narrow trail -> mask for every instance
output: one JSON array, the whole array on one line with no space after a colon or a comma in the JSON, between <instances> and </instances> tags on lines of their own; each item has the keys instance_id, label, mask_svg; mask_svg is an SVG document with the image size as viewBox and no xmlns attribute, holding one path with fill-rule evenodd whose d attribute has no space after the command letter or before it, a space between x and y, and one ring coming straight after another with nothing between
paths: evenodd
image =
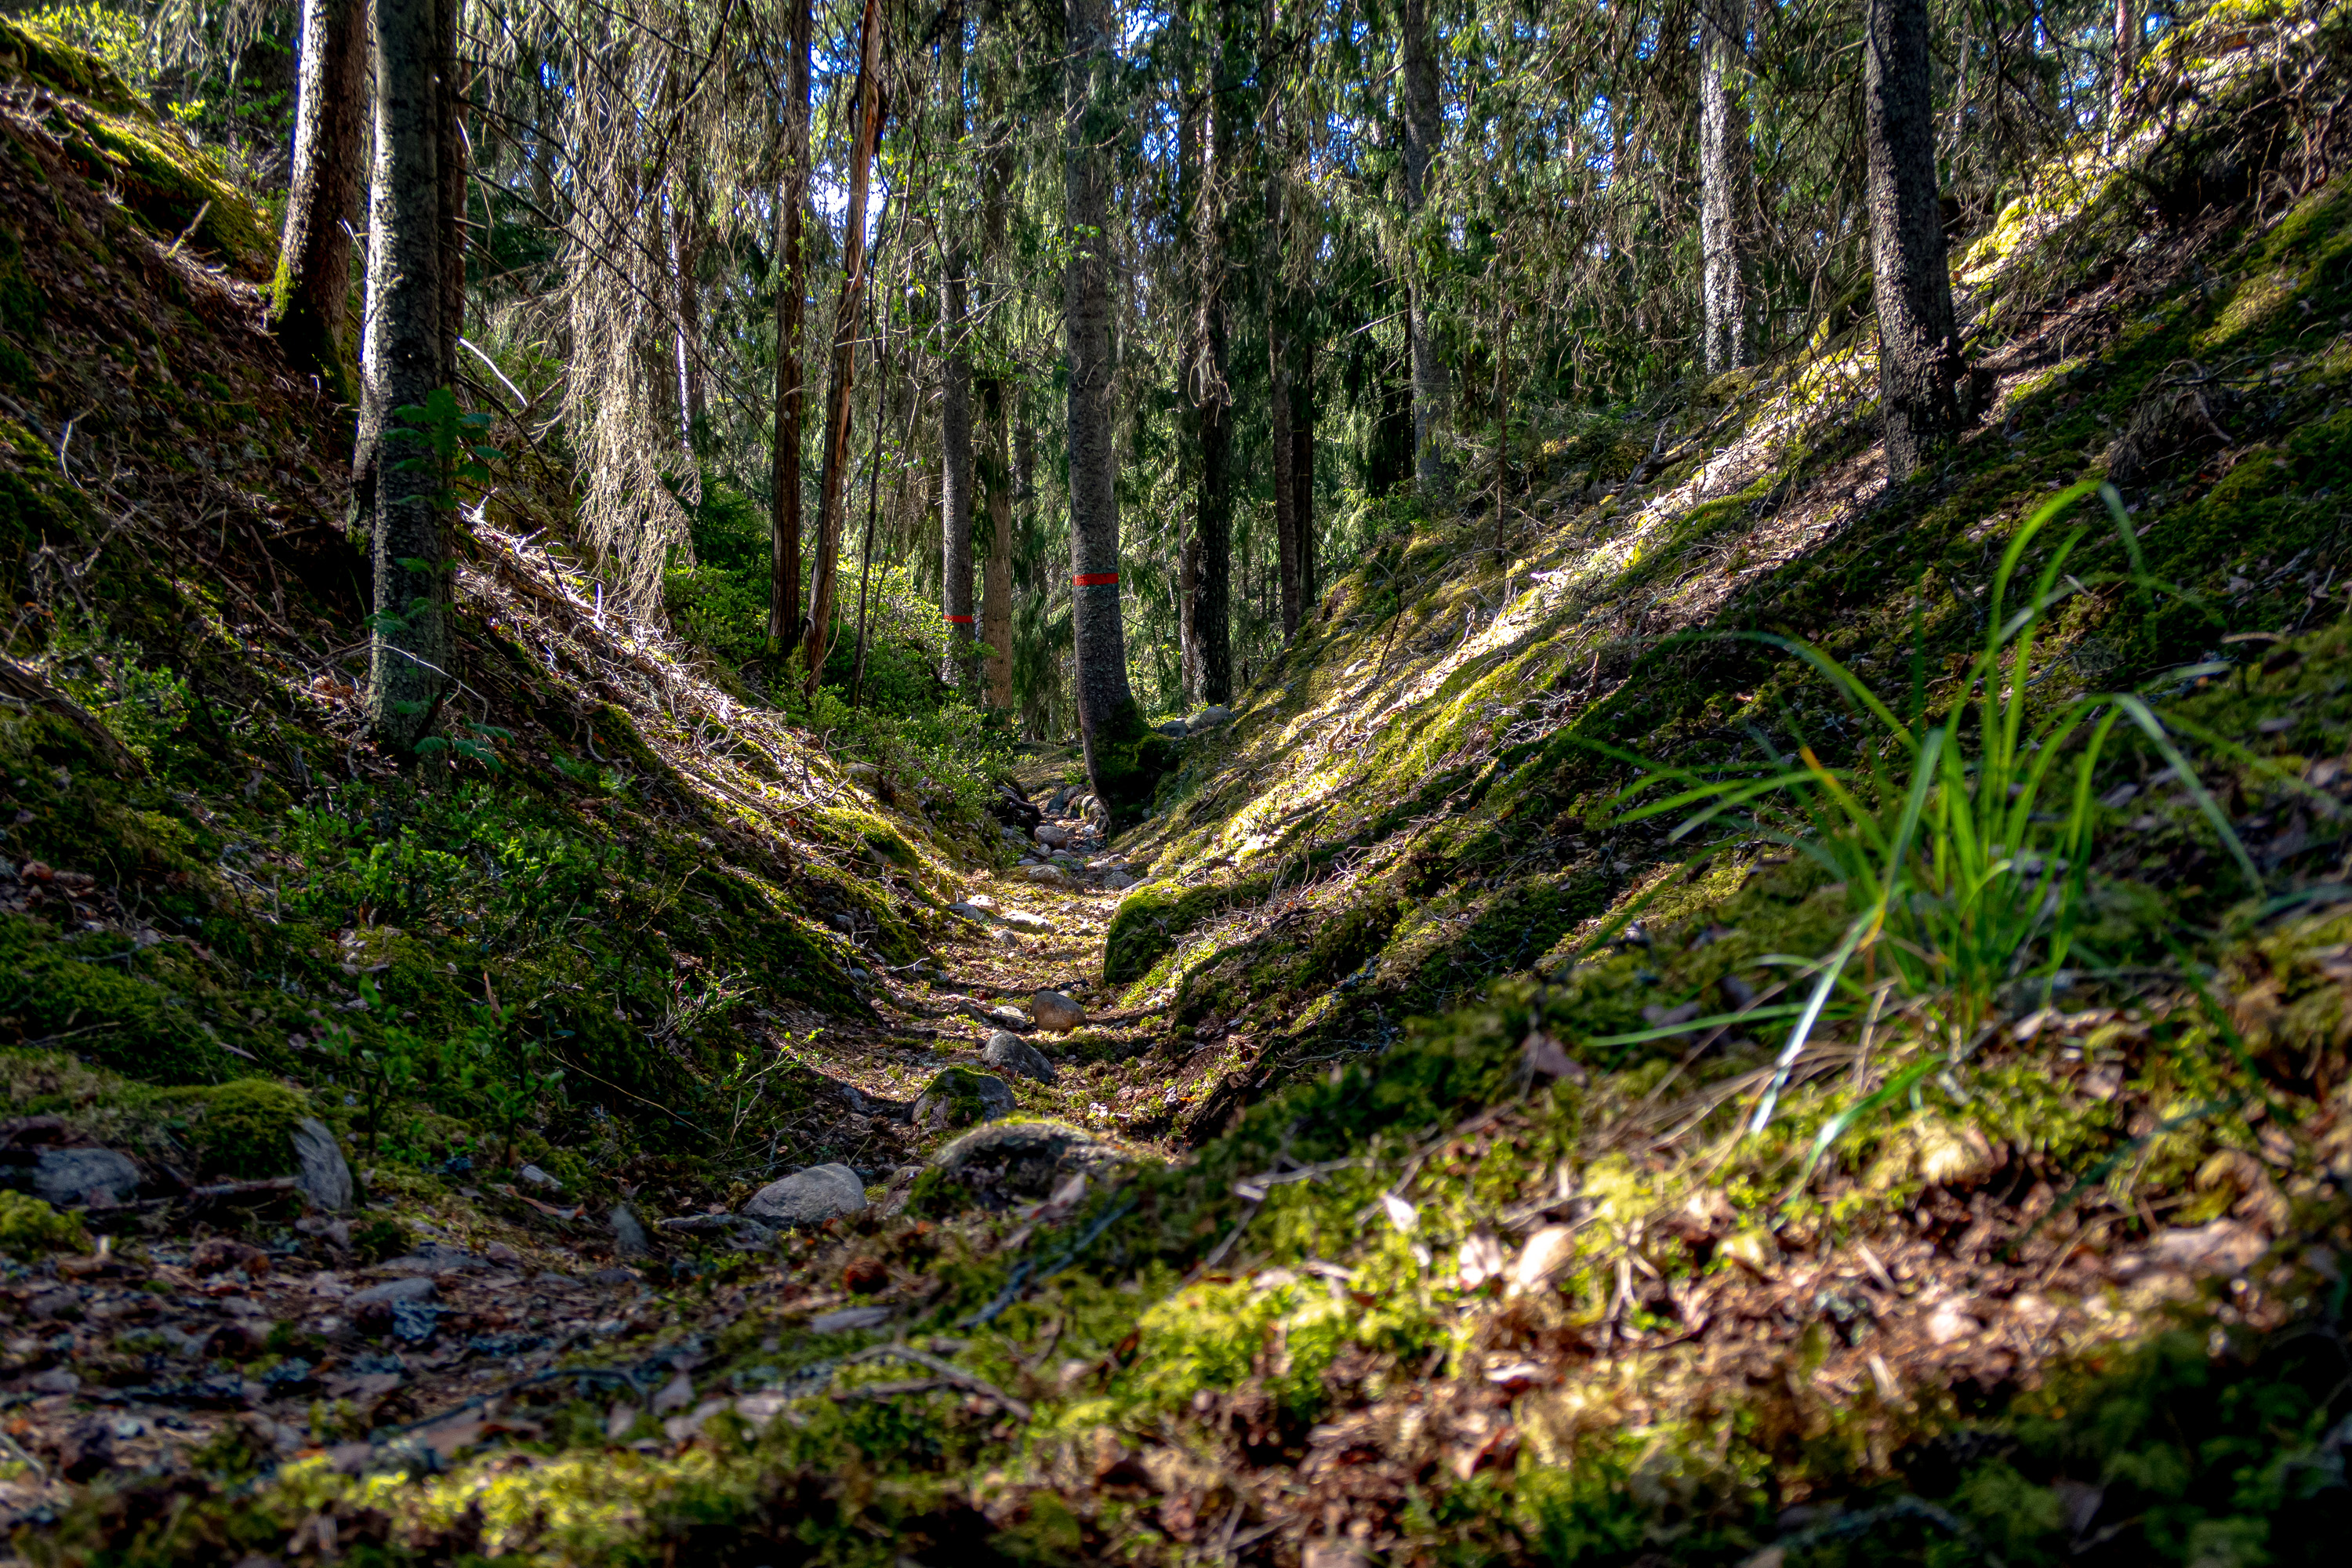
<instances>
[{"instance_id":1,"label":"narrow trail","mask_svg":"<svg viewBox=\"0 0 2352 1568\"><path fill-rule=\"evenodd\" d=\"M967 868L961 879L958 917L930 941L933 956L895 969L880 965L855 975L877 1021L781 1019L780 1044L801 1065L838 1088L818 1112L822 1132L803 1161L836 1160L896 1190L911 1181L927 1157L957 1131L915 1124L911 1112L923 1091L942 1070L960 1067L996 1078L1013 1090L1016 1115L1050 1118L1151 1152L1177 1154L1179 1113L1189 1101L1187 1059L1197 1053L1188 1033L1172 1027L1163 1008L1122 1006L1100 977L1104 936L1122 892L1143 869L1076 808L1076 790L1061 783L1076 753L1056 750L1028 759L1015 773L1022 789L1042 812L1042 826L1068 835L1061 878L1036 881L1028 873L1049 861L1034 839L1024 864L1003 869ZM1054 1077L1044 1081L984 1059L989 1041L1009 1032L1046 1058ZM1050 990L1077 1002L1087 1017L1073 1029L1049 1030L1032 1019L1034 997Z\"/></svg>"}]
</instances>

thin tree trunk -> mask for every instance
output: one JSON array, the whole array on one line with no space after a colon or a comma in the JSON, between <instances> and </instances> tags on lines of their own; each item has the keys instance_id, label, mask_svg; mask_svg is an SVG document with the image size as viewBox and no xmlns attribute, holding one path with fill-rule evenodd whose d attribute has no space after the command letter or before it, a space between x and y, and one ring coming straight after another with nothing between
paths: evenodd
<instances>
[{"instance_id":1,"label":"thin tree trunk","mask_svg":"<svg viewBox=\"0 0 2352 1568\"><path fill-rule=\"evenodd\" d=\"M779 259L782 271L776 296L777 377L772 456L772 569L768 639L780 652L802 638L801 586L803 370L805 272L804 221L810 177L810 111L811 0L793 0L785 110L784 180L781 198Z\"/></svg>"},{"instance_id":2,"label":"thin tree trunk","mask_svg":"<svg viewBox=\"0 0 2352 1568\"><path fill-rule=\"evenodd\" d=\"M1935 166L1927 0L1867 0L1865 47L1867 174L1886 458L1889 479L1906 479L1936 457L1958 426L1955 381L1960 369Z\"/></svg>"},{"instance_id":3,"label":"thin tree trunk","mask_svg":"<svg viewBox=\"0 0 2352 1568\"><path fill-rule=\"evenodd\" d=\"M2105 137L2105 145L2111 152L2125 123L2129 84L2137 56L2138 24L2132 0L2114 0L2114 43L2111 63L2110 96Z\"/></svg>"},{"instance_id":4,"label":"thin tree trunk","mask_svg":"<svg viewBox=\"0 0 2352 1568\"><path fill-rule=\"evenodd\" d=\"M670 185L670 266L676 307L675 342L681 451L689 467L695 460L695 443L707 409L701 356L702 314L697 275L705 237L699 174L690 161Z\"/></svg>"},{"instance_id":5,"label":"thin tree trunk","mask_svg":"<svg viewBox=\"0 0 2352 1568\"><path fill-rule=\"evenodd\" d=\"M1182 705L1190 706L1202 700L1203 656L1199 635L1198 603L1202 545L1199 509L1203 492L1198 466L1204 448L1204 293L1210 270L1206 224L1203 217L1203 156L1207 100L1200 89L1201 47L1198 34L1187 31L1180 58L1177 181L1177 244L1180 247L1178 377L1185 439L1178 457L1178 486L1191 489L1194 507L1190 528L1181 535L1176 575L1179 669Z\"/></svg>"},{"instance_id":6,"label":"thin tree trunk","mask_svg":"<svg viewBox=\"0 0 2352 1568\"><path fill-rule=\"evenodd\" d=\"M444 203L438 143L446 117L438 67L446 57L439 25L448 0L376 0L374 30L375 154L372 172L362 378L362 403L394 451L375 465L372 548L374 604L367 709L371 729L389 745L408 749L429 729L448 678L449 551L442 476L432 464L412 460L429 450L413 426L387 429L388 411L422 405L446 383Z\"/></svg>"},{"instance_id":7,"label":"thin tree trunk","mask_svg":"<svg viewBox=\"0 0 2352 1568\"><path fill-rule=\"evenodd\" d=\"M461 0L437 0L434 18L439 213L441 315L441 362L445 380L455 363L465 323L467 177L466 138L462 121L463 95L457 46Z\"/></svg>"},{"instance_id":8,"label":"thin tree trunk","mask_svg":"<svg viewBox=\"0 0 2352 1568\"><path fill-rule=\"evenodd\" d=\"M361 185L368 62L367 0L306 0L303 5L291 184L269 315L290 370L317 377L323 390L348 405L358 400L344 350L353 237L351 226Z\"/></svg>"},{"instance_id":9,"label":"thin tree trunk","mask_svg":"<svg viewBox=\"0 0 2352 1568\"><path fill-rule=\"evenodd\" d=\"M986 435L985 457L982 465L990 545L984 559L982 638L984 647L987 702L990 707L1010 710L1013 704L1012 634L1013 498L1008 447L1007 385L1003 380L992 378L981 384L981 399Z\"/></svg>"},{"instance_id":10,"label":"thin tree trunk","mask_svg":"<svg viewBox=\"0 0 2352 1568\"><path fill-rule=\"evenodd\" d=\"M1071 251L1065 273L1065 312L1068 363L1067 431L1076 703L1088 777L1098 801L1115 816L1132 814L1155 782L1136 762L1145 728L1129 681L1118 584L1119 542L1113 429L1108 146L1118 131L1110 95L1112 63L1106 0L1066 0L1066 221Z\"/></svg>"},{"instance_id":11,"label":"thin tree trunk","mask_svg":"<svg viewBox=\"0 0 2352 1568\"><path fill-rule=\"evenodd\" d=\"M1293 446L1291 474L1294 489L1293 514L1299 562L1299 617L1302 622L1318 599L1318 573L1314 506L1315 430L1317 411L1314 366L1315 339L1311 331L1300 330L1296 332L1297 364L1292 377L1291 436Z\"/></svg>"},{"instance_id":12,"label":"thin tree trunk","mask_svg":"<svg viewBox=\"0 0 2352 1568\"><path fill-rule=\"evenodd\" d=\"M1300 563L1296 519L1295 452L1291 426L1292 401L1288 362L1291 351L1286 322L1287 303L1278 288L1272 291L1273 307L1268 313L1268 353L1270 385L1268 405L1270 457L1273 475L1276 538L1282 605L1282 622L1286 639L1296 635L1301 618ZM1272 226L1279 231L1280 218L1276 212Z\"/></svg>"},{"instance_id":13,"label":"thin tree trunk","mask_svg":"<svg viewBox=\"0 0 2352 1568\"><path fill-rule=\"evenodd\" d=\"M1717 6L1732 17L1734 0L1712 0L1702 9L1700 98L1701 229L1703 258L1704 363L1710 376L1755 363L1754 321L1750 285L1748 197L1752 176L1748 120L1738 91L1745 74L1745 57L1738 24L1717 16Z\"/></svg>"},{"instance_id":14,"label":"thin tree trunk","mask_svg":"<svg viewBox=\"0 0 2352 1568\"><path fill-rule=\"evenodd\" d=\"M990 534L983 569L982 627L988 705L1009 711L1013 707L1013 477L1008 451L1011 388L1003 377L992 376L980 385L986 445L981 470ZM1003 73L983 65L983 85L991 145L987 162L991 174L983 208L984 268L991 283L1002 288L1007 260L1008 196L1014 177L1013 128L1005 112ZM1002 9L991 6L985 26L1002 26Z\"/></svg>"},{"instance_id":15,"label":"thin tree trunk","mask_svg":"<svg viewBox=\"0 0 2352 1568\"><path fill-rule=\"evenodd\" d=\"M856 325L867 281L866 223L872 165L883 115L880 78L881 30L879 0L865 0L861 28L860 67L856 91L856 132L851 157L849 198L844 230L844 276L837 299L820 493L820 510L805 644L806 689L813 697L819 684L829 642L836 584L844 491L850 460L851 390L855 383Z\"/></svg>"},{"instance_id":16,"label":"thin tree trunk","mask_svg":"<svg viewBox=\"0 0 2352 1568\"><path fill-rule=\"evenodd\" d=\"M959 684L976 685L979 647L975 638L972 545L973 460L971 403L971 372L967 310L966 249L961 233L944 233L942 240L940 448L942 477L942 602L950 629L950 660ZM965 132L963 25L961 12L950 16L941 37L940 69L946 137L950 145L961 143Z\"/></svg>"},{"instance_id":17,"label":"thin tree trunk","mask_svg":"<svg viewBox=\"0 0 2352 1568\"><path fill-rule=\"evenodd\" d=\"M1447 490L1443 440L1450 389L1449 377L1433 336L1431 283L1421 252L1426 238L1422 219L1442 129L1433 32L1426 0L1403 0L1401 18L1406 225L1406 270L1411 344L1416 485L1424 498L1440 498Z\"/></svg>"},{"instance_id":18,"label":"thin tree trunk","mask_svg":"<svg viewBox=\"0 0 2352 1568\"><path fill-rule=\"evenodd\" d=\"M1233 185L1240 177L1238 125L1244 96L1236 60L1237 0L1223 0L1215 21L1219 30L1211 72L1210 144L1200 211L1202 267L1202 365L1199 382L1200 458L1192 626L1199 652L1199 700L1209 705L1225 705L1232 700L1231 605L1233 482L1233 413L1227 298L1235 284Z\"/></svg>"}]
</instances>

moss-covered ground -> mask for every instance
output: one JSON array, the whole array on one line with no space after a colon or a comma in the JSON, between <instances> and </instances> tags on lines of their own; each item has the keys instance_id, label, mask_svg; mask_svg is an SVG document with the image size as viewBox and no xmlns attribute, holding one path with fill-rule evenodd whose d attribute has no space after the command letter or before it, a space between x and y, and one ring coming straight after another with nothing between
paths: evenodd
<instances>
[{"instance_id":1,"label":"moss-covered ground","mask_svg":"<svg viewBox=\"0 0 2352 1568\"><path fill-rule=\"evenodd\" d=\"M1118 854L1148 873L1123 899L1015 880L992 827L875 801L779 717L703 677L653 629L603 616L583 564L529 542L552 502L520 485L476 525L462 585L472 756L436 771L374 756L352 710L352 574L318 409L271 380L250 288L183 264L152 220L100 202L11 109L0 329L18 359L0 469L11 597L48 606L11 645L0 992L9 1153L103 1143L156 1173L154 1200L67 1214L8 1199L1 1472L18 1551L47 1562L1147 1563L2321 1563L2341 1555L2352 1148L2352 923L2343 836L2352 722L2342 485L2352 466L2352 189L2273 93L2335 35L2279 35L2260 5L2218 12L2158 61L2196 104L2106 163L2053 166L1958 265L1995 402L1933 472L1890 487L1874 451L1867 316L1836 322L1794 360L1561 430L1506 517L1377 501L1388 531L1222 731L1196 737ZM2008 696L2036 721L2107 691L2147 702L2081 777L2063 963L2039 933L1978 987L1918 984L1920 913L1898 910L1805 1035L1791 1016L1867 898L1772 822L1709 837L1626 810L1638 756L1703 781L1772 757L1856 764L1883 729L1788 640L1822 648L1902 713ZM975 1068L992 1008L1050 984L1093 1013L1015 1102L1118 1141L1042 1203L958 1213L938 1180L898 1206L936 1133L900 1119L941 1067ZM2023 548L2026 582L2080 525L2018 690L1974 687L2002 552L2055 490L2112 478L2126 527L2089 498ZM869 1209L754 1246L715 1215L782 1170L832 1160L871 1180ZM352 1149L369 1207L336 1222L272 1185L287 1121L310 1114ZM58 223L110 237L106 290L57 272ZM2213 137L2269 150L2240 184L2208 190ZM404 1314L343 1292L424 1274L438 1294ZM118 477L79 483L66 405L111 411L77 430ZM2073 788L2082 731L2048 736Z\"/></svg>"}]
</instances>

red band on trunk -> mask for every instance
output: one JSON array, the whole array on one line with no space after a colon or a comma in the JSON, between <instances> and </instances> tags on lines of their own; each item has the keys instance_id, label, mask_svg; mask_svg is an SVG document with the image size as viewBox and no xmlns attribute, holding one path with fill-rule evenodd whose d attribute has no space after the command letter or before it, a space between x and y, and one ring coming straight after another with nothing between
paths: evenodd
<instances>
[{"instance_id":1,"label":"red band on trunk","mask_svg":"<svg viewBox=\"0 0 2352 1568\"><path fill-rule=\"evenodd\" d=\"M1118 582L1118 574L1115 571L1104 573L1078 574L1073 576L1074 584L1079 586L1114 585Z\"/></svg>"},{"instance_id":2,"label":"red band on trunk","mask_svg":"<svg viewBox=\"0 0 2352 1568\"><path fill-rule=\"evenodd\" d=\"M963 616L949 615L945 617L950 624L961 625L969 625L973 624L975 617L971 616Z\"/></svg>"}]
</instances>

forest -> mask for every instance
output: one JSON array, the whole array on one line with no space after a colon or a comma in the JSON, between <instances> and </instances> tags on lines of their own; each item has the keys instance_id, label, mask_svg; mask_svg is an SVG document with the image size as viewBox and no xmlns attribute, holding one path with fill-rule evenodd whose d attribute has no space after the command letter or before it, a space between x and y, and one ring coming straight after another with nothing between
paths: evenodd
<instances>
[{"instance_id":1,"label":"forest","mask_svg":"<svg viewBox=\"0 0 2352 1568\"><path fill-rule=\"evenodd\" d=\"M614 1563L1447 1564L2317 1563L2352 1528L2352 6L2340 0L5 0L0 25L0 1552L37 1564Z\"/></svg>"}]
</instances>

